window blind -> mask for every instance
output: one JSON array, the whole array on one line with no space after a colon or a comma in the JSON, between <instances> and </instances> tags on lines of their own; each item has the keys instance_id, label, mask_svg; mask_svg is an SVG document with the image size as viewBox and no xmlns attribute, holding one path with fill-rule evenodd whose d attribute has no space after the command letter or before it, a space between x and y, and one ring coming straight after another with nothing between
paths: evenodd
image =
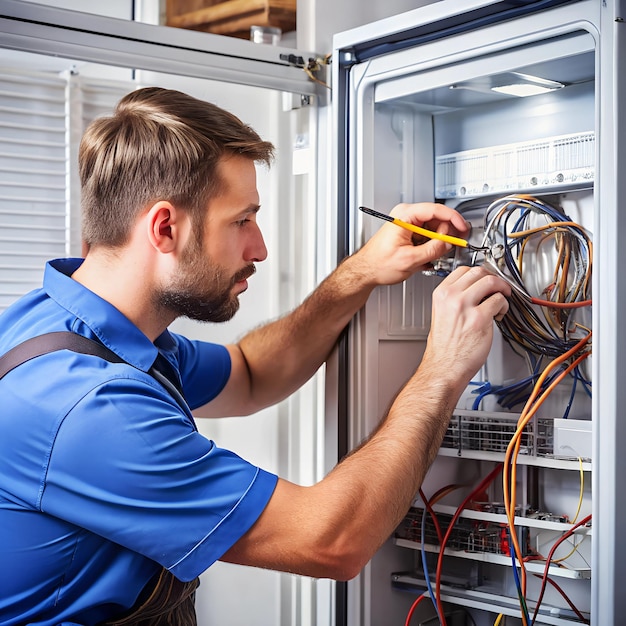
<instances>
[{"instance_id":1,"label":"window blind","mask_svg":"<svg viewBox=\"0 0 626 626\"><path fill-rule=\"evenodd\" d=\"M21 296L41 285L45 262L53 258L80 254L80 192L77 171L78 145L85 126L98 116L110 113L119 98L134 87L133 83L87 80L73 74L23 72L14 68L0 68L0 313Z\"/></svg>"},{"instance_id":2,"label":"window blind","mask_svg":"<svg viewBox=\"0 0 626 626\"><path fill-rule=\"evenodd\" d=\"M0 75L0 312L21 295L40 285L45 259L65 255L67 202L66 193L66 81L54 75L30 74L2 71Z\"/></svg>"}]
</instances>

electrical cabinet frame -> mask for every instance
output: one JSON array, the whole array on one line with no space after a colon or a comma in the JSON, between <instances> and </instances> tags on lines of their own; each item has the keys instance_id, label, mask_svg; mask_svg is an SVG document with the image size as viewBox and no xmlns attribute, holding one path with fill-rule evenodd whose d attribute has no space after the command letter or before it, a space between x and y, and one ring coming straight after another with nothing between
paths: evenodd
<instances>
[{"instance_id":1,"label":"electrical cabinet frame","mask_svg":"<svg viewBox=\"0 0 626 626\"><path fill-rule=\"evenodd\" d=\"M593 537L588 597L592 624L617 624L626 604L618 585L625 573L620 537L624 530L624 501L620 487L625 467L620 450L626 440L620 412L624 399L618 372L624 371L624 337L618 320L625 296L625 282L619 278L624 256L619 241L625 226L620 201L625 191L624 78L625 8L622 2L577 1L519 3L478 1L459 4L445 1L337 35L333 43L334 127L337 160L333 190L340 210L337 225L337 258L352 252L379 226L356 210L360 204L387 211L397 202L436 200L459 208L467 198L437 186L438 166L451 154L458 162L470 153L490 152L504 144L517 145L545 138L588 131L593 137L594 180L571 180L569 186L558 183L518 188L520 193L550 193L575 199L583 208L585 225L593 235L593 396L581 432L552 419L558 436L587 442L591 459L585 462L586 481L592 476ZM420 280L371 298L341 346L338 360L345 366L329 384L339 383L338 421L345 452L370 432L395 391L417 363L429 328L429 288ZM359 578L340 589L344 618L348 624L377 624L406 615L406 603L379 582L411 561L395 546L386 545ZM468 84L507 72L534 70L547 73L567 58L574 59L558 106L552 113L540 111L540 103L482 99L486 95ZM530 479L523 489L560 490L555 475L576 473L576 464L555 468L555 460L538 459L525 464ZM466 464L471 456L479 466L484 455L443 447L427 481L437 472L454 476L454 464ZM460 425L469 415L461 407L454 416ZM565 623L568 619L539 615L548 623ZM392 607L400 602L404 607L395 614ZM472 600L456 600L472 607Z\"/></svg>"}]
</instances>

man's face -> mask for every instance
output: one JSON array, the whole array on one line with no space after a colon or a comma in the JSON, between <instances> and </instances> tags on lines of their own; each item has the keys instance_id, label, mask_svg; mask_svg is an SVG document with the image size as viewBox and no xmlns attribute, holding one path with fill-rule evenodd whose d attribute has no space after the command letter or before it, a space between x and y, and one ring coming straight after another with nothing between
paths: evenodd
<instances>
[{"instance_id":1,"label":"man's face","mask_svg":"<svg viewBox=\"0 0 626 626\"><path fill-rule=\"evenodd\" d=\"M255 262L263 261L268 255L256 218L259 203L254 162L244 157L233 156L222 161L218 167L223 183L223 192L210 203L201 241L196 233L191 233L187 244L181 255L178 273L157 294L158 304L176 314L200 321L221 322L231 319L239 308L238 295L247 289L247 280L255 271Z\"/></svg>"}]
</instances>

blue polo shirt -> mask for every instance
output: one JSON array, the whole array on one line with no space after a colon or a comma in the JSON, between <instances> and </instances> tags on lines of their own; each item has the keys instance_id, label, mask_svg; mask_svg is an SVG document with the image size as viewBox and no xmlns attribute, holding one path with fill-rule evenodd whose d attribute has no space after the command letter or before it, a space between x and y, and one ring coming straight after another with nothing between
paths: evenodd
<instances>
[{"instance_id":1,"label":"blue polo shirt","mask_svg":"<svg viewBox=\"0 0 626 626\"><path fill-rule=\"evenodd\" d=\"M179 374L190 409L201 406L219 394L231 373L227 349L166 332L153 343L115 307L70 278L82 260L61 258L46 265L43 288L28 294L0 316L0 355L30 337L52 331L69 330L98 340L129 363L113 364L99 358L63 350L41 356L16 368L0 381L0 624L7 625L94 624L130 609L146 584L163 565L182 581L192 580L219 558L256 522L274 490L277 478L199 435L189 410L182 408L148 372L160 352Z\"/></svg>"}]
</instances>

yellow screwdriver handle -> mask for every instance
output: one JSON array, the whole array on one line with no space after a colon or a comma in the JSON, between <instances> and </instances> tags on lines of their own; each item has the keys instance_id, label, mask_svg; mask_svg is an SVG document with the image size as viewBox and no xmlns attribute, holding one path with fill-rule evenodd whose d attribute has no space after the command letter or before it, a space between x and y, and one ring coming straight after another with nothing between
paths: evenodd
<instances>
[{"instance_id":1,"label":"yellow screwdriver handle","mask_svg":"<svg viewBox=\"0 0 626 626\"><path fill-rule=\"evenodd\" d=\"M438 233L412 224L385 214L379 212L373 209L367 207L361 206L360 210L369 215L388 221L408 230L431 239L437 239L456 246L474 248L465 239L445 234Z\"/></svg>"}]
</instances>

